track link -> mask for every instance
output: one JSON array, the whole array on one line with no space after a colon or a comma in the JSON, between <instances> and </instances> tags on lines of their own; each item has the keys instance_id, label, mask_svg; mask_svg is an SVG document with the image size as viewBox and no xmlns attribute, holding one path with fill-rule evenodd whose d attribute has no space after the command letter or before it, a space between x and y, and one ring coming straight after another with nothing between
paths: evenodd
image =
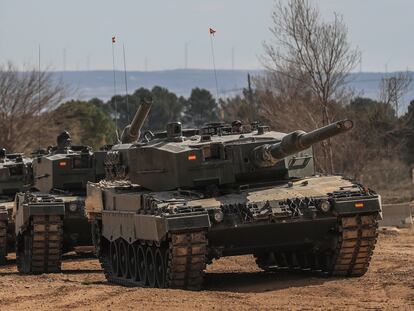
<instances>
[{"instance_id":1,"label":"track link","mask_svg":"<svg viewBox=\"0 0 414 311\"><path fill-rule=\"evenodd\" d=\"M367 215L359 215L345 216L338 218L337 231L337 235L331 249L325 251L307 252L285 252L256 255L256 262L259 267L265 271L286 270L298 270L315 271L330 275L339 276L362 276L367 272L376 242L378 235L378 214L375 213Z\"/></svg>"},{"instance_id":2,"label":"track link","mask_svg":"<svg viewBox=\"0 0 414 311\"><path fill-rule=\"evenodd\" d=\"M204 270L206 266L205 260L207 241L205 231L197 231L195 232L170 233L166 242L159 244L141 241L136 242L132 246L136 255L138 248L142 248L146 253L149 247L155 253L159 250L163 255L162 266L164 284L159 284L159 280L152 286L148 274L145 279L134 280L130 270L127 277L123 277L120 272L122 269L118 266L118 274L114 270L114 263L109 252L109 246L103 247L99 258L106 277L109 282L129 287L149 287L153 286L158 287L175 288L195 290L199 290L203 282ZM145 260L146 270L149 263ZM156 270L160 267L154 266ZM119 239L118 242L111 242L119 244ZM121 261L117 260L119 265Z\"/></svg>"},{"instance_id":3,"label":"track link","mask_svg":"<svg viewBox=\"0 0 414 311\"><path fill-rule=\"evenodd\" d=\"M8 224L7 220L0 220L0 265L4 264L6 263L7 249L7 230Z\"/></svg>"},{"instance_id":4,"label":"track link","mask_svg":"<svg viewBox=\"0 0 414 311\"><path fill-rule=\"evenodd\" d=\"M17 259L19 271L23 273L31 273L35 274L44 273L60 272L61 268L62 248L63 223L61 216L53 215L47 216L41 215L43 216L33 216L31 220L30 231L25 232L24 237L23 249L19 250Z\"/></svg>"}]
</instances>

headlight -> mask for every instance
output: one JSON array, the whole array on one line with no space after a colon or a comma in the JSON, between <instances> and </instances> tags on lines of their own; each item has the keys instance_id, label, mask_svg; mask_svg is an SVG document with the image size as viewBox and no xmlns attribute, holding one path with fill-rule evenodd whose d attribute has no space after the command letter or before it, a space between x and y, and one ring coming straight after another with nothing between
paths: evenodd
<instances>
[{"instance_id":1,"label":"headlight","mask_svg":"<svg viewBox=\"0 0 414 311\"><path fill-rule=\"evenodd\" d=\"M217 223L218 223L223 221L224 215L222 211L220 210L216 210L214 213L214 218Z\"/></svg>"},{"instance_id":2,"label":"headlight","mask_svg":"<svg viewBox=\"0 0 414 311\"><path fill-rule=\"evenodd\" d=\"M329 201L325 200L321 201L318 205L318 209L321 211L326 213L330 211L331 207L331 205Z\"/></svg>"},{"instance_id":3,"label":"headlight","mask_svg":"<svg viewBox=\"0 0 414 311\"><path fill-rule=\"evenodd\" d=\"M78 206L77 202L72 202L69 204L69 208L70 212L76 212L78 207Z\"/></svg>"}]
</instances>

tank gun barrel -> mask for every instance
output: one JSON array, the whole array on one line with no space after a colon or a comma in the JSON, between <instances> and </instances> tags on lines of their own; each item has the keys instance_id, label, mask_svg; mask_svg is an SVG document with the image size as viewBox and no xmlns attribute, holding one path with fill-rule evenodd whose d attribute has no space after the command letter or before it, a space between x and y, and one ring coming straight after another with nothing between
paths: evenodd
<instances>
[{"instance_id":1,"label":"tank gun barrel","mask_svg":"<svg viewBox=\"0 0 414 311\"><path fill-rule=\"evenodd\" d=\"M143 99L135 114L133 119L130 125L126 126L122 133L121 138L122 143L131 143L135 141L139 138L141 129L147 117L152 105L152 99Z\"/></svg>"},{"instance_id":2,"label":"tank gun barrel","mask_svg":"<svg viewBox=\"0 0 414 311\"><path fill-rule=\"evenodd\" d=\"M252 151L252 159L255 165L259 167L263 167L272 166L284 158L301 151L305 150L314 144L330 138L337 135L349 131L353 126L353 122L346 118L345 120L339 121L307 133L303 131L295 131L284 136L280 142L273 144L268 144L257 147Z\"/></svg>"}]
</instances>

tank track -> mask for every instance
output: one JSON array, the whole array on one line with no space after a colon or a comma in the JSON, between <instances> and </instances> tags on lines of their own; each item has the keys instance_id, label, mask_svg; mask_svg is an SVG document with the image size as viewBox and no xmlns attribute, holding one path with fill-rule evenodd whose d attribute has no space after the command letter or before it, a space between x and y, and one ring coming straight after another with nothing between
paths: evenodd
<instances>
[{"instance_id":1,"label":"tank track","mask_svg":"<svg viewBox=\"0 0 414 311\"><path fill-rule=\"evenodd\" d=\"M17 257L17 263L18 271L22 273L32 273L34 274L60 272L61 268L62 254L63 222L61 216L53 215L47 216L41 215L43 216L32 216L32 217L29 229L22 235L22 240L17 247L18 248Z\"/></svg>"},{"instance_id":2,"label":"tank track","mask_svg":"<svg viewBox=\"0 0 414 311\"><path fill-rule=\"evenodd\" d=\"M266 271L285 270L301 270L321 272L328 275L339 276L350 276L356 277L364 275L368 269L378 235L378 213L373 213L375 214L346 216L338 218L337 235L331 249L322 252L311 252L307 253L299 252L280 253L269 255L270 254L256 256L256 262L260 268Z\"/></svg>"},{"instance_id":3,"label":"tank track","mask_svg":"<svg viewBox=\"0 0 414 311\"><path fill-rule=\"evenodd\" d=\"M122 255L118 257L118 267L114 268L114 261L109 251L109 244L102 248L101 256L99 258L107 280L112 283L118 284L123 286L134 287L138 286L143 287L175 288L195 290L201 289L206 263L206 248L207 244L206 233L203 229L203 231L196 231L176 233L169 233L167 241L159 244L150 242L139 241L131 245L120 239L114 242L118 245L118 251L122 246L119 244L124 243L133 248L136 261L137 270L140 264L147 271L144 277L136 275L140 273L131 273L132 268L129 266L128 273L123 273L126 269L120 268L126 261L120 259ZM151 265L147 257L144 263L138 259L138 249L142 249L148 257L149 253L155 254L155 259ZM155 270L155 280L150 273ZM163 259L157 262L157 255Z\"/></svg>"},{"instance_id":4,"label":"tank track","mask_svg":"<svg viewBox=\"0 0 414 311\"><path fill-rule=\"evenodd\" d=\"M5 264L7 260L6 258L7 254L7 230L8 224L7 220L0 220L0 265Z\"/></svg>"},{"instance_id":5,"label":"tank track","mask_svg":"<svg viewBox=\"0 0 414 311\"><path fill-rule=\"evenodd\" d=\"M177 233L171 234L171 241L169 244L169 251L167 273L167 287L199 290L203 282L204 272L203 272L206 267L206 255L207 239L204 231L197 232Z\"/></svg>"},{"instance_id":6,"label":"tank track","mask_svg":"<svg viewBox=\"0 0 414 311\"><path fill-rule=\"evenodd\" d=\"M358 215L351 217L341 217L339 220L339 229L340 235L338 239L338 243L336 248L335 255L334 265L331 271L329 271L332 275L343 276L362 276L367 272L378 236L378 229L377 214L373 214L371 215Z\"/></svg>"}]
</instances>

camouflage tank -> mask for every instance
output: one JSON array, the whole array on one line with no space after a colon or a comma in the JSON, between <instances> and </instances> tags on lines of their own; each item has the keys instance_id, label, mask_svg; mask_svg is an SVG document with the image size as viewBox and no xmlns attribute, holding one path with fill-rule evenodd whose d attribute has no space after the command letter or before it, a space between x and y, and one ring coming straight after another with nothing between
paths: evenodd
<instances>
[{"instance_id":1,"label":"camouflage tank","mask_svg":"<svg viewBox=\"0 0 414 311\"><path fill-rule=\"evenodd\" d=\"M60 271L62 253L74 250L75 247L92 246L90 225L86 216L84 206L86 187L88 181L99 181L104 175L103 160L106 152L102 151L93 153L90 147L84 146L72 146L69 133L64 132L58 136L56 147L52 147L44 154L38 153L32 164L34 182L31 191L16 194L14 215L16 224L16 254L18 270L22 273L39 273Z\"/></svg>"},{"instance_id":2,"label":"camouflage tank","mask_svg":"<svg viewBox=\"0 0 414 311\"><path fill-rule=\"evenodd\" d=\"M25 190L30 183L31 175L31 160L20 153L8 154L4 148L0 148L0 264L6 263L6 258L8 251L14 249L14 223L12 219L12 213L14 196L17 192Z\"/></svg>"},{"instance_id":3,"label":"camouflage tank","mask_svg":"<svg viewBox=\"0 0 414 311\"><path fill-rule=\"evenodd\" d=\"M152 104L144 101L139 108L130 126L123 131L122 144L116 145L108 153L105 161L107 177L103 182L88 183L86 209L93 223L93 240L107 279L112 282L128 286L141 286L198 289L202 286L204 270L207 264L220 257L253 254L259 267L264 270L293 269L313 270L327 275L362 276L367 270L377 237L377 221L381 213L380 197L372 190L340 176L327 176L315 175L312 145L349 130L354 126L351 120L343 120L307 133L299 130L288 134L271 131L267 126L256 126L255 130L244 129L239 123L229 126L212 124L200 130L183 130L180 123L168 123L166 132L155 134L147 131L138 142L140 129Z\"/></svg>"}]
</instances>

